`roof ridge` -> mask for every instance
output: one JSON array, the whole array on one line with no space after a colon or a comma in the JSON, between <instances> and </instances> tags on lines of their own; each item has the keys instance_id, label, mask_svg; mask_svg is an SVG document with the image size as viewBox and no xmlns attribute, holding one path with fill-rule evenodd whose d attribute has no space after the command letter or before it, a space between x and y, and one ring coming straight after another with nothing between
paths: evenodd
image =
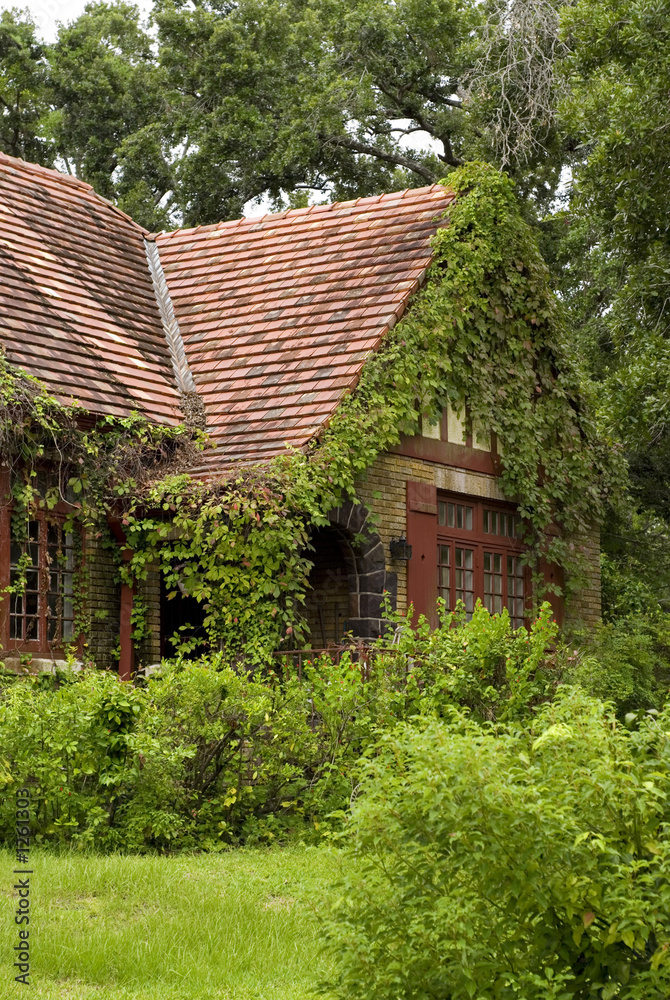
<instances>
[{"instance_id":1,"label":"roof ridge","mask_svg":"<svg viewBox=\"0 0 670 1000\"><path fill-rule=\"evenodd\" d=\"M192 373L188 363L181 333L160 259L159 250L155 241L145 238L144 246L157 304L158 306L178 388L183 393L197 393Z\"/></svg>"},{"instance_id":2,"label":"roof ridge","mask_svg":"<svg viewBox=\"0 0 670 1000\"><path fill-rule=\"evenodd\" d=\"M289 217L293 218L306 217L315 209L327 212L333 211L343 207L356 207L360 202L364 202L366 208L375 204L383 204L383 199L390 200L394 195L400 200L413 195L425 194L442 188L446 195L454 195L446 184L436 183L418 188L408 188L395 192L385 192L379 195L362 197L355 199L330 203L320 203L296 209L290 209L276 213L266 213L261 216L242 217L234 220L226 220L216 223L175 229L170 231L153 234L153 238L162 237L166 240L176 235L197 234L206 234L230 228L234 228L246 225L250 226L262 224L272 219L280 221Z\"/></svg>"},{"instance_id":3,"label":"roof ridge","mask_svg":"<svg viewBox=\"0 0 670 1000\"><path fill-rule=\"evenodd\" d=\"M0 163L4 162L14 169L21 169L28 172L48 175L76 186L84 189L93 191L93 186L72 174L62 172L54 168L50 168L19 157L15 157L0 151Z\"/></svg>"},{"instance_id":4,"label":"roof ridge","mask_svg":"<svg viewBox=\"0 0 670 1000\"><path fill-rule=\"evenodd\" d=\"M91 194L95 199L100 201L133 225L140 235L148 235L148 231L129 215L108 199L97 192L93 186L72 174L65 173L57 169L45 167L41 165L15 157L0 151L0 166L4 161L12 169L21 169L28 173L34 173L51 177L60 182L65 182Z\"/></svg>"}]
</instances>

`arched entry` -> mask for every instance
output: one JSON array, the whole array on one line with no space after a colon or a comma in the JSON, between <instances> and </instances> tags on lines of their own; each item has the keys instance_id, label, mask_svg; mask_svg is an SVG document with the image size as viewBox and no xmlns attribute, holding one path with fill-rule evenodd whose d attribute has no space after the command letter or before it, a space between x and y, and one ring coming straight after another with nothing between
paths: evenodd
<instances>
[{"instance_id":1,"label":"arched entry","mask_svg":"<svg viewBox=\"0 0 670 1000\"><path fill-rule=\"evenodd\" d=\"M349 502L329 513L330 526L314 530L311 540L314 552L310 554L314 564L310 576L308 593L305 602L305 611L310 629L310 642L315 649L338 643L346 631L360 638L370 639L378 637L385 627L381 611L386 593L393 609L396 604L397 582L396 574L387 572L383 545L377 533L365 528L369 514L365 507Z\"/></svg>"}]
</instances>

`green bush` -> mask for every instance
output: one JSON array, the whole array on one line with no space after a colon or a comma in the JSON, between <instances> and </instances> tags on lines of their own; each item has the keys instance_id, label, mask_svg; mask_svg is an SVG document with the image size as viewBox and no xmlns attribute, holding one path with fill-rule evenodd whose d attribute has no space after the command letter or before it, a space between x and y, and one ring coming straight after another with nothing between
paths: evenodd
<instances>
[{"instance_id":1,"label":"green bush","mask_svg":"<svg viewBox=\"0 0 670 1000\"><path fill-rule=\"evenodd\" d=\"M352 862L324 919L327 938L340 960L341 974L333 989L348 1000L435 1000L566 1000L570 998L661 1000L670 994L670 726L670 713L643 721L638 731L627 730L597 701L577 689L563 688L533 721L503 727L481 726L454 710L447 722L426 719L420 727L406 725L383 737L368 767L345 838Z\"/></svg>"},{"instance_id":2,"label":"green bush","mask_svg":"<svg viewBox=\"0 0 670 1000\"><path fill-rule=\"evenodd\" d=\"M595 696L614 705L621 718L628 712L662 705L667 696L668 690L670 664L667 658L667 638L660 635L663 622L632 617L602 624L583 640L568 663L565 679L582 687Z\"/></svg>"},{"instance_id":3,"label":"green bush","mask_svg":"<svg viewBox=\"0 0 670 1000\"><path fill-rule=\"evenodd\" d=\"M533 708L552 695L563 674L563 657L556 652L555 644L558 631L549 603L545 603L529 629L513 629L507 611L493 616L478 602L468 622L462 604L456 612L445 612L443 602L439 602L440 627L432 631L423 615L413 628L402 614L389 616L397 627L391 648L383 641L379 644L382 654L381 673L398 680L400 699L391 699L396 720L408 718L415 714L440 715L457 705L468 709L481 721L506 720L526 717Z\"/></svg>"},{"instance_id":4,"label":"green bush","mask_svg":"<svg viewBox=\"0 0 670 1000\"><path fill-rule=\"evenodd\" d=\"M523 719L552 694L561 672L554 649L555 628L547 605L530 630L512 630L507 614L492 616L479 605L468 623L462 613L443 615L441 627L432 633L423 620L415 630L399 615L394 638L377 644L368 663L357 662L354 649L336 662L327 657L305 664L299 679L294 668L257 677L233 670L218 656L192 663L176 660L139 687L123 684L112 674L94 671L69 675L54 683L29 677L5 685L0 698L0 777L9 788L30 785L36 810L34 827L37 840L116 850L217 849L233 843L250 843L288 836L319 838L341 823L360 778L360 759L373 748L381 733L406 719L448 715L455 706L466 706L480 719ZM0 807L0 837L11 840L13 826L10 795Z\"/></svg>"}]
</instances>

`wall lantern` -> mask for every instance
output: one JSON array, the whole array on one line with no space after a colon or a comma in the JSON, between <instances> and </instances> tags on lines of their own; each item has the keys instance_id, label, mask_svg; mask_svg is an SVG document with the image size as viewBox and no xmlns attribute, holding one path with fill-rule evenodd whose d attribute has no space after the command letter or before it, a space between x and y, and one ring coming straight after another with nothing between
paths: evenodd
<instances>
[{"instance_id":1,"label":"wall lantern","mask_svg":"<svg viewBox=\"0 0 670 1000\"><path fill-rule=\"evenodd\" d=\"M391 539L389 544L391 559L396 560L409 561L412 556L412 546L408 544L405 537L403 536L396 539Z\"/></svg>"}]
</instances>

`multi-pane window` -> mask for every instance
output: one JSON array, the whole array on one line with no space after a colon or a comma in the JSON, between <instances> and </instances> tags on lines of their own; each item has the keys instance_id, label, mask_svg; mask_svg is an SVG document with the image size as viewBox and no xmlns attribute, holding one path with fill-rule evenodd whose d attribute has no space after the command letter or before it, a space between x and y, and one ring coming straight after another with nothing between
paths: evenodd
<instances>
[{"instance_id":1,"label":"multi-pane window","mask_svg":"<svg viewBox=\"0 0 670 1000\"><path fill-rule=\"evenodd\" d=\"M40 641L40 572L40 521L30 520L27 525L26 538L22 543L12 539L11 546L10 569L10 624L9 633L10 639L24 641Z\"/></svg>"},{"instance_id":2,"label":"multi-pane window","mask_svg":"<svg viewBox=\"0 0 670 1000\"><path fill-rule=\"evenodd\" d=\"M438 501L438 525L470 531L473 529L473 514L474 508L469 505L454 503L446 501Z\"/></svg>"},{"instance_id":3,"label":"multi-pane window","mask_svg":"<svg viewBox=\"0 0 670 1000\"><path fill-rule=\"evenodd\" d=\"M10 549L9 639L13 646L25 646L27 650L47 652L54 647L69 643L74 640L74 602L75 552L73 536L65 531L59 520L47 520L45 516L39 515L30 518L20 532L14 531Z\"/></svg>"},{"instance_id":4,"label":"multi-pane window","mask_svg":"<svg viewBox=\"0 0 670 1000\"><path fill-rule=\"evenodd\" d=\"M477 501L467 502L445 497L438 500L438 593L448 609L453 609L458 601L462 601L468 616L472 614L477 598L492 614L499 614L506 608L515 627L521 627L526 616L527 574L522 559L523 547L519 539L520 519L517 514L491 504Z\"/></svg>"},{"instance_id":5,"label":"multi-pane window","mask_svg":"<svg viewBox=\"0 0 670 1000\"><path fill-rule=\"evenodd\" d=\"M472 613L476 601L474 565L475 551L471 548L442 544L438 545L438 595L444 599L447 607L452 607L452 593L456 600L463 602L468 613Z\"/></svg>"},{"instance_id":6,"label":"multi-pane window","mask_svg":"<svg viewBox=\"0 0 670 1000\"><path fill-rule=\"evenodd\" d=\"M484 534L489 534L512 538L517 537L520 522L520 518L517 515L506 512L484 508L482 512L483 518L483 530Z\"/></svg>"}]
</instances>

